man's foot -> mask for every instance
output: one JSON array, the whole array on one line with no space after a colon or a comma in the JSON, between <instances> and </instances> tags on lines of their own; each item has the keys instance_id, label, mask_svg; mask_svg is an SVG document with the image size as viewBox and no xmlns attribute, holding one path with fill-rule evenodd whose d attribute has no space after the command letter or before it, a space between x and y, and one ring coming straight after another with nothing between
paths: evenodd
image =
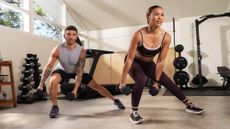
<instances>
[{"instance_id":1,"label":"man's foot","mask_svg":"<svg viewBox=\"0 0 230 129\"><path fill-rule=\"evenodd\" d=\"M50 114L49 113L50 118L56 118L60 116L59 111L59 109L57 105L53 105L51 109Z\"/></svg>"},{"instance_id":2,"label":"man's foot","mask_svg":"<svg viewBox=\"0 0 230 129\"><path fill-rule=\"evenodd\" d=\"M144 120L137 111L133 111L130 115L130 121L134 123L134 124L138 124L143 122Z\"/></svg>"},{"instance_id":3,"label":"man's foot","mask_svg":"<svg viewBox=\"0 0 230 129\"><path fill-rule=\"evenodd\" d=\"M125 107L121 102L119 99L115 99L114 102L114 106L115 104L116 108L120 110L125 109Z\"/></svg>"},{"instance_id":4,"label":"man's foot","mask_svg":"<svg viewBox=\"0 0 230 129\"><path fill-rule=\"evenodd\" d=\"M198 107L193 104L189 104L188 106L187 104L186 111L187 112L194 114L201 114L205 111L203 109Z\"/></svg>"}]
</instances>

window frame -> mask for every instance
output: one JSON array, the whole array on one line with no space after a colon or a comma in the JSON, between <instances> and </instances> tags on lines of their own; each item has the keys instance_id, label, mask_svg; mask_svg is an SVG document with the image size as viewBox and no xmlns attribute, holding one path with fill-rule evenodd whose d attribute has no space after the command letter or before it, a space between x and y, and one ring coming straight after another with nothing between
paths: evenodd
<instances>
[{"instance_id":1,"label":"window frame","mask_svg":"<svg viewBox=\"0 0 230 129\"><path fill-rule=\"evenodd\" d=\"M36 19L46 23L49 24L56 26L62 29L62 34L66 25L66 14L65 16L66 11L66 7L65 3L61 0L56 1L59 2L61 5L61 19L64 19L61 22L61 24L56 21L52 21L45 18L34 13L33 4L34 0L23 0L24 5L22 7L18 7L10 4L11 3L5 2L7 1L0 0L0 5L3 7L13 11L19 13L23 16L24 21L23 22L23 28L19 29L19 31L24 31L30 33L30 34L40 36L40 35L34 33L34 20ZM41 36L42 37L51 39L56 40L56 39L51 38L47 37ZM0 25L0 26L4 26L4 25ZM11 28L12 27L7 27L9 28ZM13 27L12 29L14 29ZM5 26L6 27L8 26Z\"/></svg>"}]
</instances>

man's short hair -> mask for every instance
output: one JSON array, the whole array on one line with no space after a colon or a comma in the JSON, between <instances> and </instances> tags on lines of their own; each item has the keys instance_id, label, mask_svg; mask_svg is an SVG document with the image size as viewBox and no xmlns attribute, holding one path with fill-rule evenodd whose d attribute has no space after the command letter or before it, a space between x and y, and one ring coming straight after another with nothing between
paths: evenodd
<instances>
[{"instance_id":1,"label":"man's short hair","mask_svg":"<svg viewBox=\"0 0 230 129\"><path fill-rule=\"evenodd\" d=\"M76 31L76 34L78 32L77 28L75 26L71 25L67 26L65 29L65 31L70 30Z\"/></svg>"}]
</instances>

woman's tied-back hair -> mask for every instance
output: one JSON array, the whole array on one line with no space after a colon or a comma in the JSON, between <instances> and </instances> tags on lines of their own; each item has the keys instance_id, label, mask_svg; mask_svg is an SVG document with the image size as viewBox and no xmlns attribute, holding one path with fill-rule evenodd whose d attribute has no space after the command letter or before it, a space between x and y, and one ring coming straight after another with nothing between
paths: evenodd
<instances>
[{"instance_id":1,"label":"woman's tied-back hair","mask_svg":"<svg viewBox=\"0 0 230 129\"><path fill-rule=\"evenodd\" d=\"M65 29L65 31L70 30L76 31L76 34L78 32L77 28L75 26L71 25L67 26Z\"/></svg>"},{"instance_id":2,"label":"woman's tied-back hair","mask_svg":"<svg viewBox=\"0 0 230 129\"><path fill-rule=\"evenodd\" d=\"M149 24L149 22L148 15L149 17L153 9L158 8L162 8L162 7L158 5L154 5L150 7L149 7L147 11L146 12L147 23Z\"/></svg>"}]
</instances>

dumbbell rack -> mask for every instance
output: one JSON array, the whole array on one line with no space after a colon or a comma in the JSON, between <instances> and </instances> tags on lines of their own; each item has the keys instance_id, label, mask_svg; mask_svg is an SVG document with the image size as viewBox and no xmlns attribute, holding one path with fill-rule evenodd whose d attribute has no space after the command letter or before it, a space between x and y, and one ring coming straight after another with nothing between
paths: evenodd
<instances>
[{"instance_id":1,"label":"dumbbell rack","mask_svg":"<svg viewBox=\"0 0 230 129\"><path fill-rule=\"evenodd\" d=\"M41 78L40 74L42 73L42 70L38 68L42 65L39 62L38 64L38 59L36 54L27 54L27 57L25 59L25 63L23 64L24 70L22 72L23 76L20 80L21 82L19 86L18 87L19 91L18 98L18 103L32 103L34 102L34 98L33 93L34 95L34 90L37 89L38 86L40 82Z\"/></svg>"}]
</instances>

